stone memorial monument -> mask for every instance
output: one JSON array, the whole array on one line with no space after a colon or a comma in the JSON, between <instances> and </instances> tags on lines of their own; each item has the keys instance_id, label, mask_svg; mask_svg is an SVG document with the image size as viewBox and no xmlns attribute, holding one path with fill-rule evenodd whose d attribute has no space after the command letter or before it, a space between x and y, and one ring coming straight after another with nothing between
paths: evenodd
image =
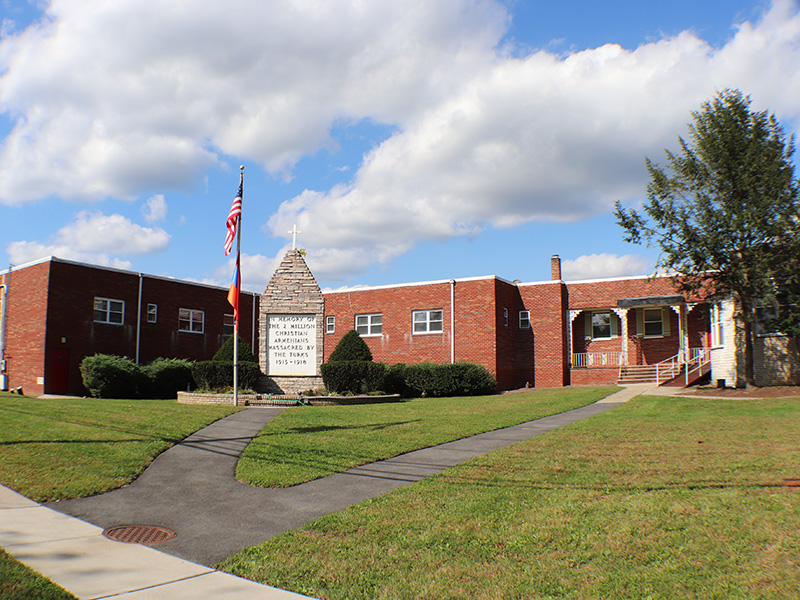
<instances>
[{"instance_id":1,"label":"stone memorial monument","mask_svg":"<svg viewBox=\"0 0 800 600\"><path fill-rule=\"evenodd\" d=\"M294 248L287 252L283 260L276 270L261 297L259 320L259 361L262 372L267 375L266 390L273 393L291 394L324 386L319 370L323 359L323 340L324 298L300 251ZM297 234L296 227L291 233Z\"/></svg>"}]
</instances>

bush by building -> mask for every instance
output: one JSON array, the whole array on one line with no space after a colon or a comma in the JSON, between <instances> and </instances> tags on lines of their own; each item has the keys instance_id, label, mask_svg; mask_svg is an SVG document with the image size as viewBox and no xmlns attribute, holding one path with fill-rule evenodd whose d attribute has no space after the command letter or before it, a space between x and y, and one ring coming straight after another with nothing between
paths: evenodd
<instances>
[{"instance_id":1,"label":"bush by building","mask_svg":"<svg viewBox=\"0 0 800 600\"><path fill-rule=\"evenodd\" d=\"M324 384L328 391L335 394L349 393L358 394L366 394L384 390L384 381L386 369L385 364L361 360L350 360L325 363L320 368Z\"/></svg>"},{"instance_id":2,"label":"bush by building","mask_svg":"<svg viewBox=\"0 0 800 600\"><path fill-rule=\"evenodd\" d=\"M372 361L373 359L371 352L367 344L355 330L349 330L341 339L332 353L329 358L328 363L347 361Z\"/></svg>"},{"instance_id":3,"label":"bush by building","mask_svg":"<svg viewBox=\"0 0 800 600\"><path fill-rule=\"evenodd\" d=\"M194 363L192 367L192 375L196 384L199 389L218 392L224 392L233 388L233 362L213 361L202 361ZM255 390L258 386L261 373L258 363L239 361L238 366L238 388Z\"/></svg>"},{"instance_id":4,"label":"bush by building","mask_svg":"<svg viewBox=\"0 0 800 600\"><path fill-rule=\"evenodd\" d=\"M159 358L140 368L145 380L144 395L151 398L171 398L176 397L178 391L188 391L195 387L194 380L192 376L192 360Z\"/></svg>"},{"instance_id":5,"label":"bush by building","mask_svg":"<svg viewBox=\"0 0 800 600\"><path fill-rule=\"evenodd\" d=\"M431 363L409 364L398 363L390 366L387 370L385 383L387 390L405 397L443 397L481 395L496 393L497 385L496 380L485 367L471 363L460 362L451 364L437 364Z\"/></svg>"},{"instance_id":6,"label":"bush by building","mask_svg":"<svg viewBox=\"0 0 800 600\"><path fill-rule=\"evenodd\" d=\"M81 363L80 368L83 383L93 397L106 398L136 398L139 394L139 390L143 387L144 377L139 367L130 359L112 355L100 354L84 357Z\"/></svg>"},{"instance_id":7,"label":"bush by building","mask_svg":"<svg viewBox=\"0 0 800 600\"><path fill-rule=\"evenodd\" d=\"M212 358L212 361L233 363L233 349L234 337L230 336ZM238 356L238 363L258 363L258 360L252 352L250 346L238 335L238 346L237 350Z\"/></svg>"}]
</instances>

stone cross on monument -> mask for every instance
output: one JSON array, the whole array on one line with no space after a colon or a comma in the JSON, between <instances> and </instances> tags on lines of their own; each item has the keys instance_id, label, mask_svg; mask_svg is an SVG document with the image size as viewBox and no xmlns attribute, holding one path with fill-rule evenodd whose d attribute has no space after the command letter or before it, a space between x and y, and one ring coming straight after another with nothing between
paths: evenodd
<instances>
[{"instance_id":1,"label":"stone cross on monument","mask_svg":"<svg viewBox=\"0 0 800 600\"><path fill-rule=\"evenodd\" d=\"M292 248L294 251L297 247L296 244L296 240L297 234L302 233L302 231L297 230L297 226L294 223L293 227L294 228L287 233L292 233Z\"/></svg>"}]
</instances>

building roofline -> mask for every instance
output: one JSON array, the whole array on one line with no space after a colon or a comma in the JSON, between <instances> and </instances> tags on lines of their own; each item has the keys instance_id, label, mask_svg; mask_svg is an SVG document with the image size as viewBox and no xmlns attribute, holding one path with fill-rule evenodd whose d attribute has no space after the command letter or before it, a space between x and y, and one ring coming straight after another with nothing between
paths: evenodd
<instances>
[{"instance_id":1,"label":"building roofline","mask_svg":"<svg viewBox=\"0 0 800 600\"><path fill-rule=\"evenodd\" d=\"M496 280L511 285L517 285L515 283L495 275L490 275L486 276L482 276L448 279L424 281L420 282L412 282L396 284L390 284L374 286L358 286L346 288L322 291L323 295L377 290L422 286L447 284L451 282L465 282L487 280Z\"/></svg>"},{"instance_id":2,"label":"building roofline","mask_svg":"<svg viewBox=\"0 0 800 600\"><path fill-rule=\"evenodd\" d=\"M154 279L172 282L192 285L219 290L225 290L229 288L195 281L166 276L155 275L142 272L101 265L98 265L65 259L52 255L40 259L0 271L0 275L16 272L36 265L51 262L72 265L94 269L144 277ZM241 290L241 293L246 294L258 295L257 293Z\"/></svg>"}]
</instances>

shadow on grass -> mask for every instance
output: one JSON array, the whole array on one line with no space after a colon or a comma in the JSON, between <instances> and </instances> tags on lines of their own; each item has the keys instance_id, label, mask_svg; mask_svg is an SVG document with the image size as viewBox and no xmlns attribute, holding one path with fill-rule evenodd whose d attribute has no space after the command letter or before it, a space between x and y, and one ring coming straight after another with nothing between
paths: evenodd
<instances>
[{"instance_id":1,"label":"shadow on grass","mask_svg":"<svg viewBox=\"0 0 800 600\"><path fill-rule=\"evenodd\" d=\"M291 428L291 429L277 433L266 433L260 434L257 437L272 435L299 434L320 433L320 432L342 430L356 430L360 429L365 430L378 431L392 427L404 425L422 421L422 419L399 421L388 423L381 423L358 425L323 425Z\"/></svg>"}]
</instances>

